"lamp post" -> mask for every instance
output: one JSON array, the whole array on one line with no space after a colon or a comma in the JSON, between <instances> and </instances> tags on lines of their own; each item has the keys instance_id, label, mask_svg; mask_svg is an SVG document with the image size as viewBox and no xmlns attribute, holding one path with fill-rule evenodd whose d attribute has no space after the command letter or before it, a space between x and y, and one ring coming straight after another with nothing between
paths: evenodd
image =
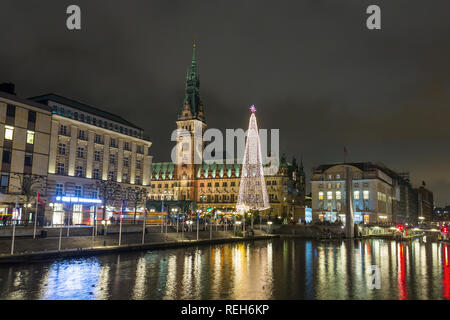
<instances>
[{"instance_id":1,"label":"lamp post","mask_svg":"<svg viewBox=\"0 0 450 320\"><path fill-rule=\"evenodd\" d=\"M269 221L267 222L268 226L268 233L270 233L270 228L272 224L272 221Z\"/></svg>"},{"instance_id":2,"label":"lamp post","mask_svg":"<svg viewBox=\"0 0 450 320\"><path fill-rule=\"evenodd\" d=\"M210 213L210 220L209 218L210 222L210 241L212 238L212 220L211 222L212 217L212 213Z\"/></svg>"},{"instance_id":3,"label":"lamp post","mask_svg":"<svg viewBox=\"0 0 450 320\"><path fill-rule=\"evenodd\" d=\"M185 226L184 219L185 221L184 215L185 215L183 212L182 217L182 241L184 241L184 232Z\"/></svg>"},{"instance_id":4,"label":"lamp post","mask_svg":"<svg viewBox=\"0 0 450 320\"><path fill-rule=\"evenodd\" d=\"M34 224L33 235L33 239L37 238L36 237L36 233L37 221L38 203L38 199L39 195L38 193L36 199L36 203L35 207L36 207L35 211Z\"/></svg>"},{"instance_id":5,"label":"lamp post","mask_svg":"<svg viewBox=\"0 0 450 320\"><path fill-rule=\"evenodd\" d=\"M59 240L58 247L58 251L62 250L61 249L62 233L62 224L61 222L60 227Z\"/></svg>"},{"instance_id":6,"label":"lamp post","mask_svg":"<svg viewBox=\"0 0 450 320\"><path fill-rule=\"evenodd\" d=\"M176 216L176 231L178 234L179 224L179 217L178 208L175 208Z\"/></svg>"},{"instance_id":7,"label":"lamp post","mask_svg":"<svg viewBox=\"0 0 450 320\"><path fill-rule=\"evenodd\" d=\"M145 240L146 223L147 211L147 199L145 199L144 206L144 216L143 223L142 240L142 244L144 244Z\"/></svg>"},{"instance_id":8,"label":"lamp post","mask_svg":"<svg viewBox=\"0 0 450 320\"><path fill-rule=\"evenodd\" d=\"M97 229L96 228L96 206L93 206L94 208L93 220L92 229L92 241L94 244L94 240L95 238Z\"/></svg>"},{"instance_id":9,"label":"lamp post","mask_svg":"<svg viewBox=\"0 0 450 320\"><path fill-rule=\"evenodd\" d=\"M239 226L239 229L241 224L242 224L242 221L236 221L235 224L235 234L236 232L236 225Z\"/></svg>"},{"instance_id":10,"label":"lamp post","mask_svg":"<svg viewBox=\"0 0 450 320\"><path fill-rule=\"evenodd\" d=\"M197 242L199 239L199 213L197 210L197 231L196 229L197 237Z\"/></svg>"},{"instance_id":11,"label":"lamp post","mask_svg":"<svg viewBox=\"0 0 450 320\"><path fill-rule=\"evenodd\" d=\"M165 194L163 194L162 196L161 211L162 216L164 212L164 204ZM163 226L164 228L163 223L163 219L161 216L161 233L165 232L164 231ZM166 191L163 192L166 193Z\"/></svg>"}]
</instances>

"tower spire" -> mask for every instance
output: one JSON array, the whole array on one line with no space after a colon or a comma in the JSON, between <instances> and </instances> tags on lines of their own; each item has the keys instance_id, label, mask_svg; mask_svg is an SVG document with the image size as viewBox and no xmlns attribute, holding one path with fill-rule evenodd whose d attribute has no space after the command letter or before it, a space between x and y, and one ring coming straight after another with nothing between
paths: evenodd
<instances>
[{"instance_id":1,"label":"tower spire","mask_svg":"<svg viewBox=\"0 0 450 320\"><path fill-rule=\"evenodd\" d=\"M188 69L186 74L185 87L185 96L182 111L178 119L184 118L183 119L194 118L204 122L205 118L204 107L200 98L200 82L197 67L197 45L198 45L195 35L192 46L192 56L191 65Z\"/></svg>"},{"instance_id":2,"label":"tower spire","mask_svg":"<svg viewBox=\"0 0 450 320\"><path fill-rule=\"evenodd\" d=\"M193 46L192 52L193 51L192 57L191 70L191 74L196 75L197 71L196 51L196 46L197 46L196 42L196 38L194 35Z\"/></svg>"}]
</instances>

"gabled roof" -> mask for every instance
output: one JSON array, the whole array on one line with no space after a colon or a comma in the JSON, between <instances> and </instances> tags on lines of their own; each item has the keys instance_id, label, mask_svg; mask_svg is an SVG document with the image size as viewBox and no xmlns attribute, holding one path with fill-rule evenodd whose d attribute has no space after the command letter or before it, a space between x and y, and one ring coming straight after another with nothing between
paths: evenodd
<instances>
[{"instance_id":1,"label":"gabled roof","mask_svg":"<svg viewBox=\"0 0 450 320\"><path fill-rule=\"evenodd\" d=\"M46 104L51 101L70 107L101 117L108 119L115 122L141 130L143 129L119 116L100 109L96 107L91 106L72 99L61 96L56 94L52 93L48 94L37 96L29 98L29 99L37 102Z\"/></svg>"}]
</instances>

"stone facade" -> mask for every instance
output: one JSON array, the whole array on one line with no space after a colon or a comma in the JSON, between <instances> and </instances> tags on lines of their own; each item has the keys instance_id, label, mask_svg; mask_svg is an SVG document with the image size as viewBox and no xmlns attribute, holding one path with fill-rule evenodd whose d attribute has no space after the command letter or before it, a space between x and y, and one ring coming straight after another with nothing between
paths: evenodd
<instances>
[{"instance_id":1,"label":"stone facade","mask_svg":"<svg viewBox=\"0 0 450 320\"><path fill-rule=\"evenodd\" d=\"M19 98L12 93L0 92L0 159L2 159L1 168L0 203L0 218L3 216L14 217L14 219L30 219L30 217L25 217L23 206L31 207L34 204L23 194L22 190L23 180L32 177L41 177L44 184L47 175L48 167L49 146L51 133L51 114L50 109L35 102ZM20 208L15 209L17 203Z\"/></svg>"},{"instance_id":2,"label":"stone facade","mask_svg":"<svg viewBox=\"0 0 450 320\"><path fill-rule=\"evenodd\" d=\"M76 197L86 199L95 199L100 196L95 184L96 180L112 180L120 184L123 188L139 186L146 189L150 186L152 158L149 154L150 142L144 138L142 129L115 115L110 114L101 110L58 95L50 94L37 97L30 98L49 107L51 111L51 136L49 140L48 169L48 179L46 197L49 204L46 211L46 224L58 224L62 223L79 224L88 224L92 219L93 211L99 209L90 204L68 204L58 200L62 196ZM120 201L114 206L106 209L109 217L120 208Z\"/></svg>"},{"instance_id":3,"label":"stone facade","mask_svg":"<svg viewBox=\"0 0 450 320\"><path fill-rule=\"evenodd\" d=\"M154 200L187 200L196 202L197 208L203 211L207 208L214 206L220 211L235 212L238 197L241 174L241 164L234 160L230 163L224 159L223 163L204 160L202 156L204 147L202 137L207 127L204 107L200 97L200 81L197 72L196 48L194 43L192 63L186 77L185 98L176 123L178 129L175 162L165 162L153 163L152 172L150 198ZM296 163L295 159L289 164L283 156L280 161L280 168L276 174L265 177L271 209L264 213L284 218L288 221L297 221L304 216L305 177L302 164ZM201 159L200 164L195 164L194 159Z\"/></svg>"},{"instance_id":4,"label":"stone facade","mask_svg":"<svg viewBox=\"0 0 450 320\"><path fill-rule=\"evenodd\" d=\"M324 220L333 221L337 219L344 220L346 207L345 198L345 168L349 166L352 182L352 194L355 223L363 223L367 224L378 223L404 223L417 224L419 220L420 209L419 204L419 193L411 186L408 174L397 173L383 165L367 162L362 163L351 163L322 165L314 168L311 180L312 206L313 220Z\"/></svg>"}]
</instances>

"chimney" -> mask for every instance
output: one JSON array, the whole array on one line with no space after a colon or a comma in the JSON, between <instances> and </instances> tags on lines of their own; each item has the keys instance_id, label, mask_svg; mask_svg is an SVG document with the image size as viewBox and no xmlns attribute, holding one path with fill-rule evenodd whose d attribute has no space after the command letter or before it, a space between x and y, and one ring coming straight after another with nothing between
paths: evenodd
<instances>
[{"instance_id":1,"label":"chimney","mask_svg":"<svg viewBox=\"0 0 450 320\"><path fill-rule=\"evenodd\" d=\"M0 86L0 91L8 93L14 95L16 95L15 90L15 85L12 83L1 83Z\"/></svg>"}]
</instances>

